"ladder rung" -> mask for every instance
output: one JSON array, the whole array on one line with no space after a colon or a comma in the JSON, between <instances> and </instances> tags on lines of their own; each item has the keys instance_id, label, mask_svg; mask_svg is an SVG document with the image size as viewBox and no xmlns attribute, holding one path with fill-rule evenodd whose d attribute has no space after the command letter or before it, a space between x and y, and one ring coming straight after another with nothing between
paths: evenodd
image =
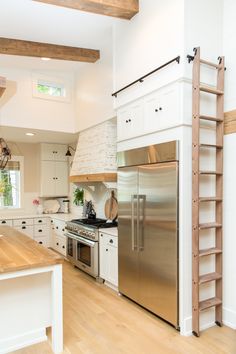
<instances>
[{"instance_id":1,"label":"ladder rung","mask_svg":"<svg viewBox=\"0 0 236 354\"><path fill-rule=\"evenodd\" d=\"M214 171L199 171L199 174L202 175L222 175L222 172Z\"/></svg>"},{"instance_id":2,"label":"ladder rung","mask_svg":"<svg viewBox=\"0 0 236 354\"><path fill-rule=\"evenodd\" d=\"M212 202L210 201L215 202L213 201L217 202L221 202L222 200L222 198L220 197L200 197L199 200L199 202Z\"/></svg>"},{"instance_id":3,"label":"ladder rung","mask_svg":"<svg viewBox=\"0 0 236 354\"><path fill-rule=\"evenodd\" d=\"M219 95L223 95L224 93L224 92L213 87L202 85L199 87L200 91L201 91L213 94Z\"/></svg>"},{"instance_id":4,"label":"ladder rung","mask_svg":"<svg viewBox=\"0 0 236 354\"><path fill-rule=\"evenodd\" d=\"M199 228L200 230L205 229L214 228L218 228L222 227L222 224L214 222L210 223L205 223L199 224Z\"/></svg>"},{"instance_id":5,"label":"ladder rung","mask_svg":"<svg viewBox=\"0 0 236 354\"><path fill-rule=\"evenodd\" d=\"M199 118L203 120L206 120L216 122L223 122L224 120L220 118L216 117L208 116L204 115L200 115Z\"/></svg>"},{"instance_id":6,"label":"ladder rung","mask_svg":"<svg viewBox=\"0 0 236 354\"><path fill-rule=\"evenodd\" d=\"M202 59L201 58L200 63L213 67L217 69L220 67L219 64L213 63Z\"/></svg>"},{"instance_id":7,"label":"ladder rung","mask_svg":"<svg viewBox=\"0 0 236 354\"><path fill-rule=\"evenodd\" d=\"M208 144L200 144L200 147L205 148L210 148L223 149L223 146L222 145Z\"/></svg>"},{"instance_id":8,"label":"ladder rung","mask_svg":"<svg viewBox=\"0 0 236 354\"><path fill-rule=\"evenodd\" d=\"M204 310L212 307L221 305L222 303L222 301L218 298L215 297L199 302L199 311L203 311Z\"/></svg>"},{"instance_id":9,"label":"ladder rung","mask_svg":"<svg viewBox=\"0 0 236 354\"><path fill-rule=\"evenodd\" d=\"M203 249L199 251L199 257L203 257L205 256L212 255L221 254L222 252L222 250L218 248L214 247L213 248Z\"/></svg>"},{"instance_id":10,"label":"ladder rung","mask_svg":"<svg viewBox=\"0 0 236 354\"><path fill-rule=\"evenodd\" d=\"M218 280L222 278L222 275L218 273L214 272L212 273L208 273L199 277L199 284L208 283L206 282L214 281Z\"/></svg>"}]
</instances>

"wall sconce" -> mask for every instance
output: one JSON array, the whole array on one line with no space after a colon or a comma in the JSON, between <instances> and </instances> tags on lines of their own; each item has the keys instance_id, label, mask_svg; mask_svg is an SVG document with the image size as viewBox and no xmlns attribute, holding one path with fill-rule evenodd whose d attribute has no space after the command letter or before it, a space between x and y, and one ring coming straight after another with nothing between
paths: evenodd
<instances>
[{"instance_id":1,"label":"wall sconce","mask_svg":"<svg viewBox=\"0 0 236 354\"><path fill-rule=\"evenodd\" d=\"M69 145L66 153L65 156L72 156L71 151L70 153L70 149L74 151L75 153L76 150L72 147L70 146Z\"/></svg>"}]
</instances>

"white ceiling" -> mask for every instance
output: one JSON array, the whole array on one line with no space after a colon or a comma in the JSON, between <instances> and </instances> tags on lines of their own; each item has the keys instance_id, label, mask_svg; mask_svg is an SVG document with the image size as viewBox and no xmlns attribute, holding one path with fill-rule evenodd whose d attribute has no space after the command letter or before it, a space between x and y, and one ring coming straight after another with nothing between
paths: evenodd
<instances>
[{"instance_id":1,"label":"white ceiling","mask_svg":"<svg viewBox=\"0 0 236 354\"><path fill-rule=\"evenodd\" d=\"M78 134L74 134L59 132L39 130L34 129L20 128L1 126L0 129L0 137L5 137L3 138L7 141L21 142L28 143L52 143L71 144L76 143L78 139ZM29 132L34 133L36 134L33 136L26 136L25 134Z\"/></svg>"},{"instance_id":2,"label":"white ceiling","mask_svg":"<svg viewBox=\"0 0 236 354\"><path fill-rule=\"evenodd\" d=\"M125 21L110 17L93 14L67 8L37 2L30 0L0 0L0 37L12 38L72 46L102 50L107 45L106 37L111 34L113 24L118 21ZM28 58L24 57L0 55L0 66L10 67L12 66L22 68L53 70L76 70L81 68L84 63L55 60L44 62L38 58Z\"/></svg>"}]
</instances>

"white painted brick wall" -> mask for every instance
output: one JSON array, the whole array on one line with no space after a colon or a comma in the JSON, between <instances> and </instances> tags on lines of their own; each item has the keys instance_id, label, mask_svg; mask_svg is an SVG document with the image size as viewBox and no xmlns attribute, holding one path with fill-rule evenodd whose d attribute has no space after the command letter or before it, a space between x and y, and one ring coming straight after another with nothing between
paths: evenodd
<instances>
[{"instance_id":1,"label":"white painted brick wall","mask_svg":"<svg viewBox=\"0 0 236 354\"><path fill-rule=\"evenodd\" d=\"M116 158L117 146L116 144L117 136L116 120L110 120L91 128L84 131L80 133L74 158L70 174L72 176L76 175L91 174L106 172L116 172L117 168Z\"/></svg>"}]
</instances>

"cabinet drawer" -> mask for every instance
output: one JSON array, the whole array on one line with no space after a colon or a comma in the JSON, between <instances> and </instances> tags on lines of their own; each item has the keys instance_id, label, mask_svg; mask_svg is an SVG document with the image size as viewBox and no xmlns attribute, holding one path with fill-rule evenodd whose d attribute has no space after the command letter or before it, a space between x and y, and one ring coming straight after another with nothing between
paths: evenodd
<instances>
[{"instance_id":1,"label":"cabinet drawer","mask_svg":"<svg viewBox=\"0 0 236 354\"><path fill-rule=\"evenodd\" d=\"M47 237L36 237L35 240L37 242L45 247L48 247L49 246L48 239Z\"/></svg>"},{"instance_id":2,"label":"cabinet drawer","mask_svg":"<svg viewBox=\"0 0 236 354\"><path fill-rule=\"evenodd\" d=\"M63 236L65 232L65 228L66 224L64 221L60 221L60 220L53 219L52 226L52 228L57 235L62 236Z\"/></svg>"},{"instance_id":3,"label":"cabinet drawer","mask_svg":"<svg viewBox=\"0 0 236 354\"><path fill-rule=\"evenodd\" d=\"M34 234L34 226L32 225L21 225L23 226L19 226L15 227L15 229L23 233L32 238L33 238Z\"/></svg>"},{"instance_id":4,"label":"cabinet drawer","mask_svg":"<svg viewBox=\"0 0 236 354\"><path fill-rule=\"evenodd\" d=\"M42 218L38 217L40 218L35 218L34 221L35 226L37 224L41 225L42 224L48 224L49 222L49 218Z\"/></svg>"},{"instance_id":5,"label":"cabinet drawer","mask_svg":"<svg viewBox=\"0 0 236 354\"><path fill-rule=\"evenodd\" d=\"M11 226L13 225L13 221L11 220L2 220L4 219L0 220L0 225L4 225Z\"/></svg>"},{"instance_id":6,"label":"cabinet drawer","mask_svg":"<svg viewBox=\"0 0 236 354\"><path fill-rule=\"evenodd\" d=\"M48 235L49 231L49 230L48 226L44 224L45 225L41 224L43 225L34 225L34 236L37 237L41 235L46 236Z\"/></svg>"},{"instance_id":7,"label":"cabinet drawer","mask_svg":"<svg viewBox=\"0 0 236 354\"><path fill-rule=\"evenodd\" d=\"M13 224L14 228L15 226L28 225L33 225L34 223L33 219L16 219L14 221L13 219Z\"/></svg>"}]
</instances>

